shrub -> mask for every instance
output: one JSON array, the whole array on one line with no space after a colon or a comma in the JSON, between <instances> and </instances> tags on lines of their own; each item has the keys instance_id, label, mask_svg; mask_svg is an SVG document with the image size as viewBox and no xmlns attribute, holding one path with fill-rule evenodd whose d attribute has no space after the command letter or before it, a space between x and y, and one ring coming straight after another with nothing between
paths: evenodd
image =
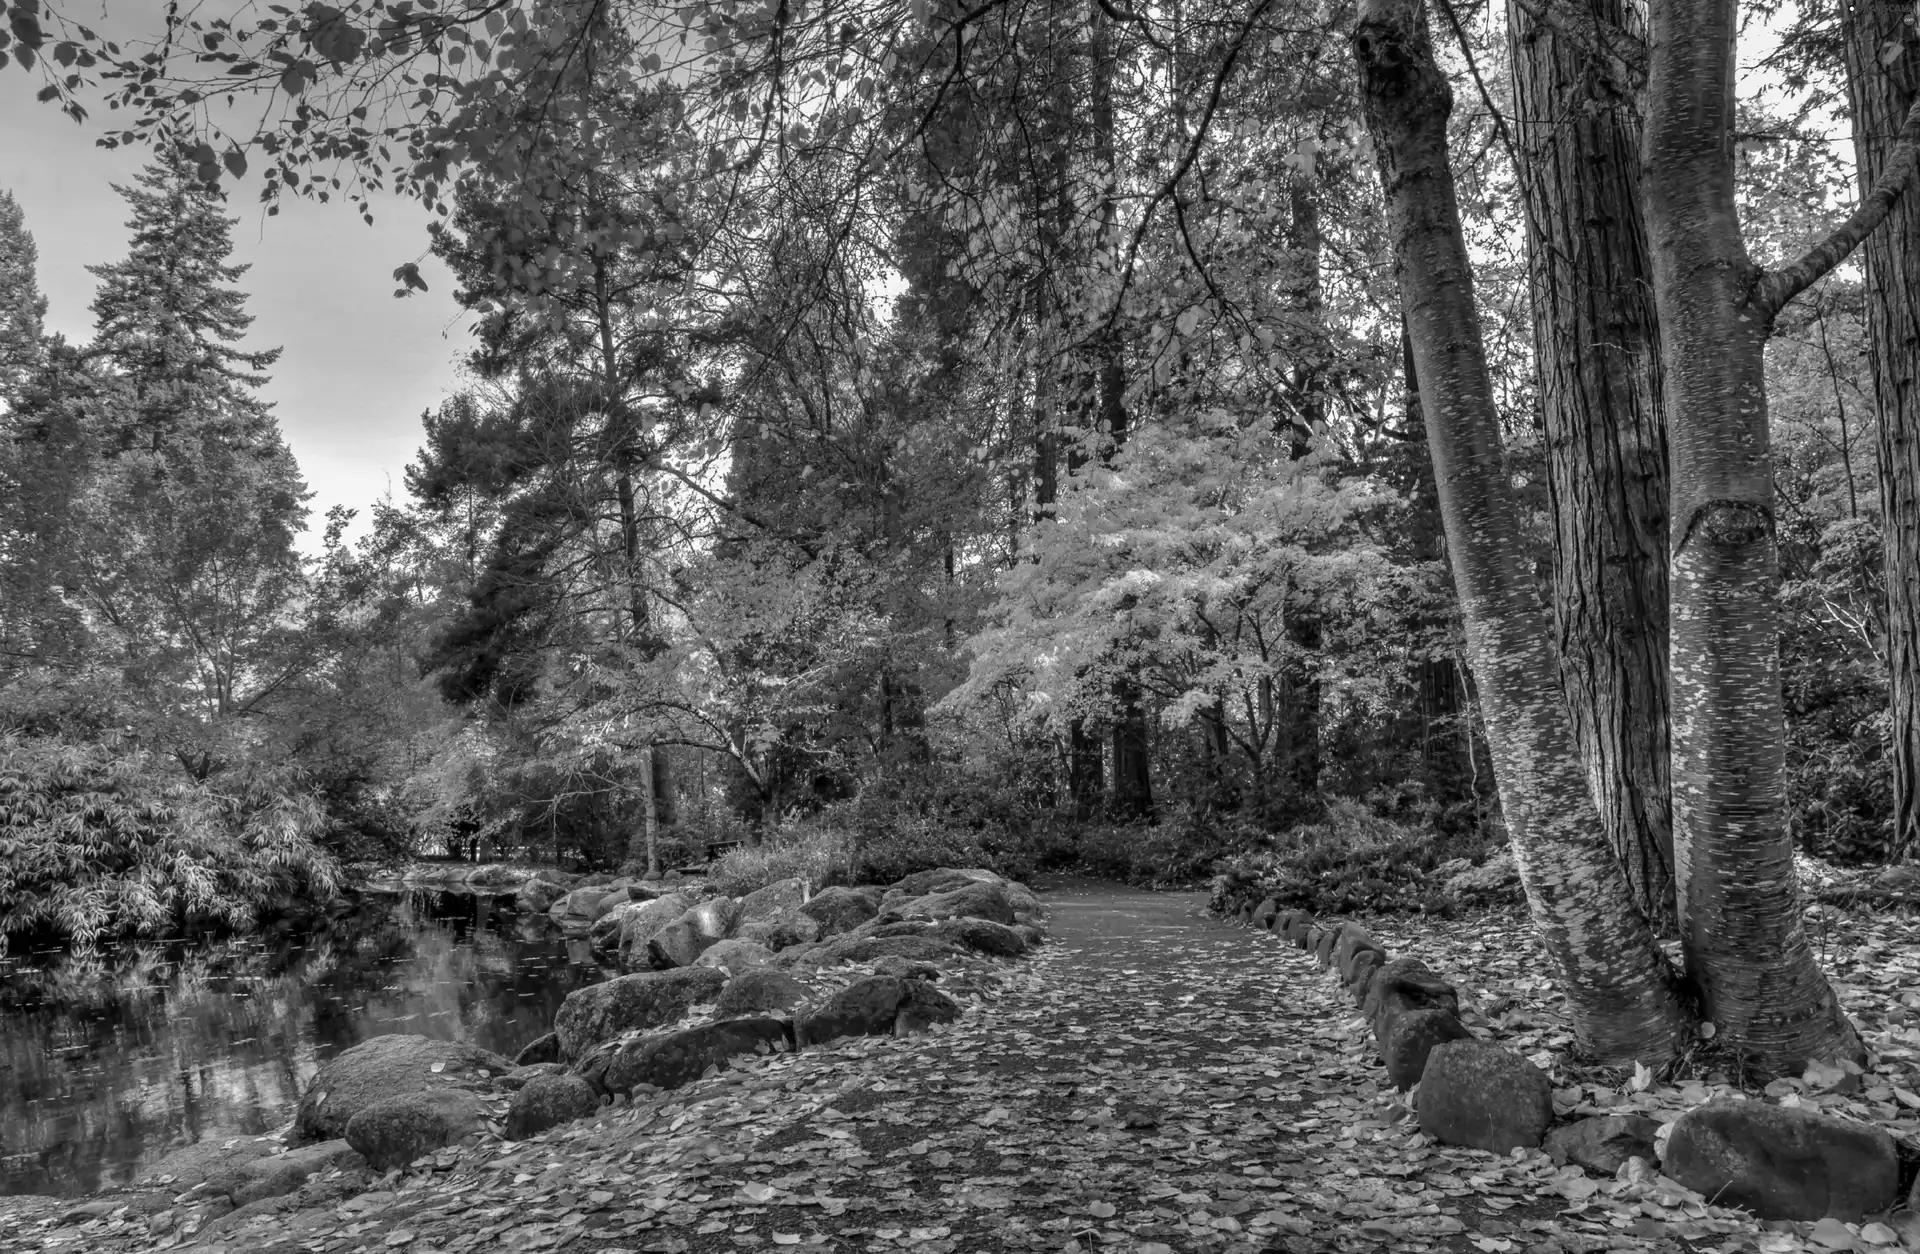
<instances>
[{"instance_id":1,"label":"shrub","mask_svg":"<svg viewBox=\"0 0 1920 1254\"><path fill-rule=\"evenodd\" d=\"M1239 904L1271 896L1282 905L1326 914L1368 910L1412 910L1449 916L1460 906L1447 895L1435 870L1441 863L1462 859L1477 863L1498 843L1472 828L1445 830L1386 819L1358 802L1339 798L1329 803L1325 816L1318 822L1297 826L1279 835L1272 850L1225 860L1218 867L1213 908L1233 911Z\"/></svg>"},{"instance_id":2,"label":"shrub","mask_svg":"<svg viewBox=\"0 0 1920 1254\"><path fill-rule=\"evenodd\" d=\"M772 833L760 845L745 845L725 853L708 871L708 884L714 891L727 896L740 896L785 878L803 878L816 888L853 882L855 854L854 842L847 832L815 821L806 821Z\"/></svg>"},{"instance_id":3,"label":"shrub","mask_svg":"<svg viewBox=\"0 0 1920 1254\"><path fill-rule=\"evenodd\" d=\"M52 931L85 948L104 938L127 934L158 935L184 924L249 928L265 910L291 897L332 898L341 883L338 863L318 844L328 821L316 798L273 777L256 774L223 791L182 780L160 760L130 745L110 742L75 744L53 738L0 735L0 952L11 935Z\"/></svg>"}]
</instances>

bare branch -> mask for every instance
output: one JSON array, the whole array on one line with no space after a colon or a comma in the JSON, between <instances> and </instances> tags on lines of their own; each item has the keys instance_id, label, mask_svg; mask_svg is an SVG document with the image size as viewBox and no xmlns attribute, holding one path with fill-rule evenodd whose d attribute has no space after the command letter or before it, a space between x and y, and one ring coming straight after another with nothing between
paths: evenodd
<instances>
[{"instance_id":1,"label":"bare branch","mask_svg":"<svg viewBox=\"0 0 1920 1254\"><path fill-rule=\"evenodd\" d=\"M1879 226L1914 179L1916 167L1920 162L1920 101L1916 101L1903 123L1881 173L1854 212L1828 236L1789 266L1764 274L1757 280L1750 303L1771 320L1785 305L1840 264Z\"/></svg>"}]
</instances>

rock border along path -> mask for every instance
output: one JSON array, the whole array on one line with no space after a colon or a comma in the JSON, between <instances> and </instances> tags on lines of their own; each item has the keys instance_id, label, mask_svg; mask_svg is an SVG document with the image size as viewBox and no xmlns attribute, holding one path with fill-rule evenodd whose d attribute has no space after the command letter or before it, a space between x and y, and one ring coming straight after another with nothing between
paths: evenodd
<instances>
[{"instance_id":1,"label":"rock border along path","mask_svg":"<svg viewBox=\"0 0 1920 1254\"><path fill-rule=\"evenodd\" d=\"M1612 1208L1566 1215L1554 1164L1537 1152L1507 1157L1437 1146L1419 1134L1386 1082L1343 988L1316 971L1311 957L1205 915L1203 895L1145 893L1084 881L1054 881L1045 891L1055 939L1034 958L1004 968L997 991L950 1027L910 1039L860 1038L767 1058L521 1142L441 1151L428 1170L386 1178L371 1192L193 1240L149 1236L145 1218L108 1215L72 1228L0 1219L0 1252L183 1249L253 1254L340 1254L401 1249L411 1254L564 1250L571 1254L707 1254L793 1245L808 1251L1111 1251L1316 1254L1344 1250L1733 1250L1757 1231L1752 1224L1649 1194L1635 1220Z\"/></svg>"}]
</instances>

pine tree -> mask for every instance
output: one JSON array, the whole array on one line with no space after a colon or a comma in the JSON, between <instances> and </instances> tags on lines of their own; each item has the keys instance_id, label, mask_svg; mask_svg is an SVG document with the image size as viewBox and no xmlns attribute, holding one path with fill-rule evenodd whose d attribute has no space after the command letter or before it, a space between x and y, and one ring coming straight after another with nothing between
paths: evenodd
<instances>
[{"instance_id":1,"label":"pine tree","mask_svg":"<svg viewBox=\"0 0 1920 1254\"><path fill-rule=\"evenodd\" d=\"M45 356L43 319L48 304L37 285L37 246L25 226L24 213L11 193L0 189L0 404L12 409L29 376Z\"/></svg>"},{"instance_id":2,"label":"pine tree","mask_svg":"<svg viewBox=\"0 0 1920 1254\"><path fill-rule=\"evenodd\" d=\"M190 748L178 754L197 775L215 769L219 757L194 725L253 710L288 674L286 610L303 576L294 538L304 526L306 491L270 408L256 393L280 350L250 351L239 347L252 321L237 283L247 267L229 264L232 220L225 215L221 198L179 162L164 159L144 169L135 186L116 188L132 207L130 253L123 261L89 268L102 281L92 306L97 330L91 353L108 375L90 405L86 431L93 481L85 503L84 541L75 576L98 638L115 646L117 660Z\"/></svg>"}]
</instances>

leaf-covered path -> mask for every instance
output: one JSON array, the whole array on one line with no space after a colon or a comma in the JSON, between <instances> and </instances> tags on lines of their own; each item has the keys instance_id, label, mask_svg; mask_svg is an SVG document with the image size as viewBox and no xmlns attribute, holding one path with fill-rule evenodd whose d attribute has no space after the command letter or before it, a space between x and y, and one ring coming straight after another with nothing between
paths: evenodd
<instances>
[{"instance_id":1,"label":"leaf-covered path","mask_svg":"<svg viewBox=\"0 0 1920 1254\"><path fill-rule=\"evenodd\" d=\"M1170 1251L1503 1250L1746 1249L1758 1229L1640 1184L1629 1197L1576 1188L1540 1154L1507 1159L1431 1145L1409 1124L1332 980L1279 940L1205 918L1201 898L1062 881L1047 896L1056 940L1031 962L1005 969L998 988L951 1030L909 1040L871 1038L764 1060L525 1143L441 1153L437 1168L327 1207L257 1216L192 1236L153 1232L144 1216L0 1234L0 1250L120 1251L167 1248L279 1254L398 1250L696 1254L793 1246L822 1251Z\"/></svg>"}]
</instances>

